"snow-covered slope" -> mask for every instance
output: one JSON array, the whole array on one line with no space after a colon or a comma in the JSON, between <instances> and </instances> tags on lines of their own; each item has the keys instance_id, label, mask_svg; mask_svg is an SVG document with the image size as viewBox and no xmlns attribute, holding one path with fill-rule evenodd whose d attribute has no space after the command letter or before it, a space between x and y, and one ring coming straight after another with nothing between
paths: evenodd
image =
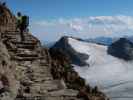
<instances>
[{"instance_id":1,"label":"snow-covered slope","mask_svg":"<svg viewBox=\"0 0 133 100\"><path fill-rule=\"evenodd\" d=\"M76 50L78 52L83 53L89 55L89 57L86 61L89 65L90 63L90 67L77 67L75 64L75 69L82 77L86 79L86 82L92 85L93 86L98 85L100 89L108 95L111 99L112 100L133 100L133 63L131 62L127 62L125 61L112 56L107 53L107 47L105 46L100 45L91 43L88 43L71 38L69 38L69 41L68 41L72 48Z\"/></svg>"}]
</instances>

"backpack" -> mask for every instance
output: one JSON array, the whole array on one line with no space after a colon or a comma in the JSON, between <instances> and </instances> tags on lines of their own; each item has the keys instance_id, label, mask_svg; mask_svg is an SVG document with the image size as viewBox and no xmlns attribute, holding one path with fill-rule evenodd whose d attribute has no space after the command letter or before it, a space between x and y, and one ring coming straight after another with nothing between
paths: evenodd
<instances>
[{"instance_id":1,"label":"backpack","mask_svg":"<svg viewBox=\"0 0 133 100\"><path fill-rule=\"evenodd\" d=\"M27 16L22 16L22 24L26 26L26 27L29 26L29 17Z\"/></svg>"}]
</instances>

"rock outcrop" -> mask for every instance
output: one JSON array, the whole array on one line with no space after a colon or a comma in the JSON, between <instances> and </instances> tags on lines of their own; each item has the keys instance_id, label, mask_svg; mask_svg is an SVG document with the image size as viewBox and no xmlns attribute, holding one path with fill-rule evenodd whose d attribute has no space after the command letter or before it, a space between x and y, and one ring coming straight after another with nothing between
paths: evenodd
<instances>
[{"instance_id":1,"label":"rock outcrop","mask_svg":"<svg viewBox=\"0 0 133 100\"><path fill-rule=\"evenodd\" d=\"M80 66L84 66L88 65L89 66L85 61L86 60L90 57L89 56L78 52L74 50L68 42L69 37L66 36L62 37L59 41L55 43L56 44L51 47L57 49L62 49L63 50L65 54L67 54L72 63Z\"/></svg>"},{"instance_id":2,"label":"rock outcrop","mask_svg":"<svg viewBox=\"0 0 133 100\"><path fill-rule=\"evenodd\" d=\"M16 28L16 18L15 17L7 7L1 4L0 5L0 32L3 32L7 30L16 30L13 28Z\"/></svg>"},{"instance_id":3,"label":"rock outcrop","mask_svg":"<svg viewBox=\"0 0 133 100\"><path fill-rule=\"evenodd\" d=\"M7 50L5 46L0 39L0 100L14 100L15 96L16 98L18 87L19 87L19 83L16 79L15 76L14 72L15 74L15 67L16 67L14 63L10 61L10 55L9 55Z\"/></svg>"},{"instance_id":4,"label":"rock outcrop","mask_svg":"<svg viewBox=\"0 0 133 100\"><path fill-rule=\"evenodd\" d=\"M125 38L120 38L120 39L110 45L108 49L108 53L112 55L113 56L117 57L121 59L127 60L128 61L133 60L133 43L129 40Z\"/></svg>"},{"instance_id":5,"label":"rock outcrop","mask_svg":"<svg viewBox=\"0 0 133 100\"><path fill-rule=\"evenodd\" d=\"M59 59L64 56L62 55L57 59L56 55L59 55L56 53L55 57L50 55L52 51L51 51L49 55L49 51L46 47L42 46L39 40L28 32L24 32L25 41L19 41L21 40L20 33L16 28L16 18L11 14L10 10L6 7L2 5L0 5L0 9L2 14L7 17L0 16L1 22L2 23L0 32L1 36L0 41L0 72L0 100L53 100L87 100L87 99L82 99L85 98L80 95L78 97L82 97L82 98L77 98L77 97L78 92L79 93L80 88L84 86L85 84L83 79L78 76L76 72L72 72L71 68L64 66L66 62L66 66L67 65L66 58L62 59ZM94 96L100 100L105 100L106 96L101 96L105 98L103 99L98 95L99 96ZM66 75L64 75L65 77L60 77L60 75L61 72L62 74L67 73L68 77L65 79ZM81 79L81 84L75 84L76 80L80 80ZM54 74L52 74L52 73L55 68L55 67L59 70L57 71L55 70ZM63 72L59 71L61 68L64 70ZM7 26L7 24L11 24L11 27ZM95 100L96 99L89 99L89 97L88 100ZM69 71L66 71L67 67ZM55 76L53 75L54 75L59 74L59 75ZM73 82L70 81L75 81L73 85ZM5 20L9 20L5 22L4 23ZM59 62L64 62L62 63ZM89 95L91 94L86 94Z\"/></svg>"}]
</instances>

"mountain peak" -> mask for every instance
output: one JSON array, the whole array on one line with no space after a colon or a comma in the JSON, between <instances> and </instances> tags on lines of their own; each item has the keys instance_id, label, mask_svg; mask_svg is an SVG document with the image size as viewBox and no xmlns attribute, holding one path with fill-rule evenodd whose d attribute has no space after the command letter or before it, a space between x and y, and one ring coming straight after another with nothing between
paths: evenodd
<instances>
[{"instance_id":1,"label":"mountain peak","mask_svg":"<svg viewBox=\"0 0 133 100\"><path fill-rule=\"evenodd\" d=\"M108 49L108 53L112 55L113 56L126 60L133 60L133 51L132 53L133 47L133 43L129 40L126 38L120 38L120 39L110 45Z\"/></svg>"},{"instance_id":2,"label":"mountain peak","mask_svg":"<svg viewBox=\"0 0 133 100\"><path fill-rule=\"evenodd\" d=\"M86 41L82 39L77 37L69 36L62 36L59 41L65 41L69 39L69 38L81 41Z\"/></svg>"},{"instance_id":3,"label":"mountain peak","mask_svg":"<svg viewBox=\"0 0 133 100\"><path fill-rule=\"evenodd\" d=\"M69 57L71 62L74 64L81 66L89 65L84 61L89 58L89 56L85 54L78 52L73 49L71 45L73 45L69 43L69 39L72 38L70 39L75 39L79 41L83 41L81 39L73 37L65 36L63 37L58 41L55 43L56 44L52 46L51 49L60 49Z\"/></svg>"}]
</instances>

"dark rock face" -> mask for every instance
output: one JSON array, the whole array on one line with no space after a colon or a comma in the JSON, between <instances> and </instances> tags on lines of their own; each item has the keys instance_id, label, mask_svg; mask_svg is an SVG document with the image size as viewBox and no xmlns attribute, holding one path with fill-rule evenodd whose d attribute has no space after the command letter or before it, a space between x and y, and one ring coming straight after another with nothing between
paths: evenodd
<instances>
[{"instance_id":1,"label":"dark rock face","mask_svg":"<svg viewBox=\"0 0 133 100\"><path fill-rule=\"evenodd\" d=\"M65 82L68 88L79 90L79 88L83 87L84 85L85 87L85 80L80 77L77 72L74 71L72 66L71 66L70 62L68 58L60 49L55 49L57 50L53 49L55 50L50 50L51 58L52 56L52 62L53 60L52 65L51 72L55 80L56 79L64 79Z\"/></svg>"},{"instance_id":2,"label":"dark rock face","mask_svg":"<svg viewBox=\"0 0 133 100\"><path fill-rule=\"evenodd\" d=\"M89 66L85 61L86 60L90 57L88 55L77 52L70 46L72 45L69 45L68 40L69 37L65 36L63 37L57 42L55 44L52 48L51 46L51 49L55 49L53 48L58 49L62 49L63 52L68 56L72 63L77 65L82 66L88 65Z\"/></svg>"},{"instance_id":3,"label":"dark rock face","mask_svg":"<svg viewBox=\"0 0 133 100\"><path fill-rule=\"evenodd\" d=\"M113 56L123 59L129 61L129 60L133 60L133 43L128 40L129 39L124 38L120 38L119 40L111 44L108 49L108 53L112 55Z\"/></svg>"},{"instance_id":4,"label":"dark rock face","mask_svg":"<svg viewBox=\"0 0 133 100\"><path fill-rule=\"evenodd\" d=\"M0 32L3 32L7 30L13 30L15 28L16 24L16 18L15 17L11 12L6 6L0 4ZM5 26L6 26L6 27L5 28Z\"/></svg>"}]
</instances>

